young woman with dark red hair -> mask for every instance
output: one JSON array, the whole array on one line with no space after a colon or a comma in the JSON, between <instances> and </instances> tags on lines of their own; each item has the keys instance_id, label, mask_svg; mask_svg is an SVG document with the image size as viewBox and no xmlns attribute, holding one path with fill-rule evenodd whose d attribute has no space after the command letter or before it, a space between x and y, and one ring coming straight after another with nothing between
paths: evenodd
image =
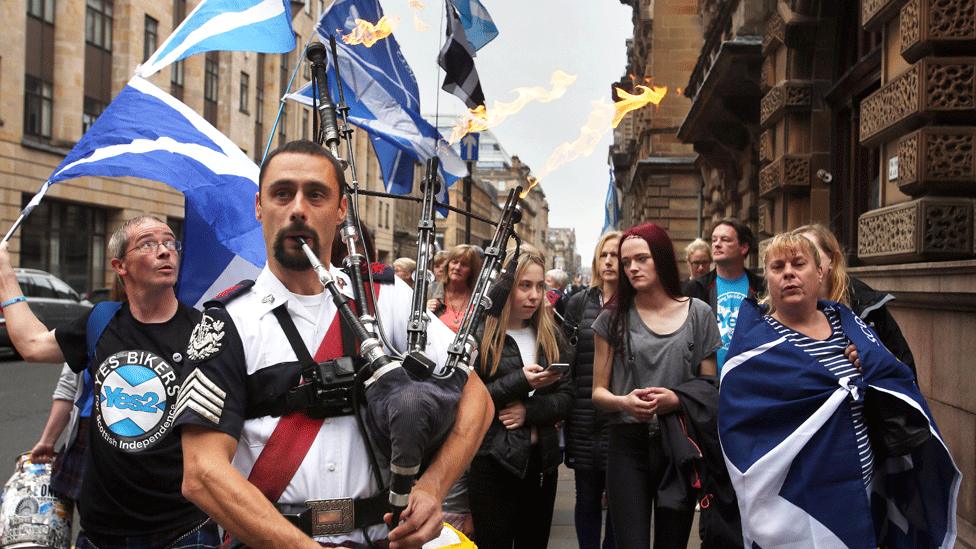
<instances>
[{"instance_id":1,"label":"young woman with dark red hair","mask_svg":"<svg viewBox=\"0 0 976 549\"><path fill-rule=\"evenodd\" d=\"M662 433L666 415L681 411L681 403L675 390L700 376L714 376L716 372L715 352L722 344L711 307L698 299L682 297L676 258L671 240L662 228L651 222L624 231L619 247L619 273L618 291L593 325L595 349L593 392L593 404L609 413L609 438L607 472L607 487L614 532L618 549L650 548L651 513L654 508L654 548L686 547L694 515L695 494L680 481L670 485L666 476L675 449ZM678 498L668 491L672 485L682 492Z\"/></svg>"}]
</instances>

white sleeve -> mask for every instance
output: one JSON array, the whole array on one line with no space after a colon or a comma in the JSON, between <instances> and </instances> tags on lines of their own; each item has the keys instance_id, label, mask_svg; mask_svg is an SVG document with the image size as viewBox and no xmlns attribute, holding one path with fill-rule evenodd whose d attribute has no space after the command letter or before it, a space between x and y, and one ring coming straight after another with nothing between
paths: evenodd
<instances>
[{"instance_id":1,"label":"white sleeve","mask_svg":"<svg viewBox=\"0 0 976 549\"><path fill-rule=\"evenodd\" d=\"M80 382L79 375L72 371L69 366L65 363L52 396L52 400L64 400L75 401L77 390Z\"/></svg>"},{"instance_id":2,"label":"white sleeve","mask_svg":"<svg viewBox=\"0 0 976 549\"><path fill-rule=\"evenodd\" d=\"M392 288L388 285L384 285L381 290L377 305L383 324L384 332L392 345L401 352L408 350L407 335L407 329L412 306L413 290L404 282L397 277ZM428 343L426 351L427 356L435 362L438 372L442 371L448 356L447 351L456 334L425 308L425 313L428 317Z\"/></svg>"}]
</instances>

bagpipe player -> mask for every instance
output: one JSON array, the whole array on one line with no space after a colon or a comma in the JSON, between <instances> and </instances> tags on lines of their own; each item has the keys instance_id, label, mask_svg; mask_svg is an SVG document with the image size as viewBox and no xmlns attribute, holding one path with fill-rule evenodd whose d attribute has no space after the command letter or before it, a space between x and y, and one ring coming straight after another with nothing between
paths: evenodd
<instances>
[{"instance_id":1,"label":"bagpipe player","mask_svg":"<svg viewBox=\"0 0 976 549\"><path fill-rule=\"evenodd\" d=\"M475 374L466 380L450 433L412 489L407 506L392 532L384 522L391 521L382 477L360 417L341 399L308 410L295 405L294 390L303 375L302 363L328 363L339 380L357 351L334 305L302 250L298 238L305 239L348 297L354 296L348 276L331 264L331 241L349 206L342 192L345 182L340 162L326 149L308 140L285 144L266 158L261 168L255 206L257 219L262 223L268 261L256 281L239 284L208 303L187 348L190 371L180 392L177 424L181 429L184 452L183 493L227 530L233 544L260 547L366 547L388 538L390 548L419 547L441 532L441 500L474 455L494 413L486 388ZM376 313L392 346L405 351L411 300L411 289L389 271L375 275ZM430 318L427 355L441 368L454 334L435 318Z\"/></svg>"}]
</instances>

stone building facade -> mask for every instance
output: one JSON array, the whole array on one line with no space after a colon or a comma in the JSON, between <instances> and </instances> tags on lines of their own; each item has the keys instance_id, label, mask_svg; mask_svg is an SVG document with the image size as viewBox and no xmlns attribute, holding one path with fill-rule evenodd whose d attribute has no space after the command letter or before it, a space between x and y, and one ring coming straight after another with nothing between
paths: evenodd
<instances>
[{"instance_id":1,"label":"stone building facade","mask_svg":"<svg viewBox=\"0 0 976 549\"><path fill-rule=\"evenodd\" d=\"M615 130L610 153L621 200L621 227L626 228L647 221L652 221L667 229L677 249L681 250L700 234L699 203L702 181L695 150L678 139L677 132L689 109L690 100L676 91L685 83L697 60L702 42L697 0L619 0L633 9L634 34L627 44L627 72L615 86L636 94L635 84L668 86L669 92L658 107L649 106L629 113Z\"/></svg>"},{"instance_id":2,"label":"stone building facade","mask_svg":"<svg viewBox=\"0 0 976 549\"><path fill-rule=\"evenodd\" d=\"M0 226L9 227L28 201L90 125L133 75L136 67L161 44L200 0L13 0L0 2L0 18L5 24L0 51ZM105 245L114 228L126 218L147 212L161 217L182 231L183 195L160 183L132 178L83 178L56 184L11 242L14 263L49 270L80 291L106 285L111 279L105 256ZM202 114L257 162L261 159L278 110L279 100L300 54L295 51L285 55L258 54L251 52L216 52L196 55L167 67L149 81ZM379 259L389 261L393 257L395 205L390 199L367 199L361 201L363 220L374 232ZM312 135L312 109L289 102L271 145ZM297 46L305 44L327 3L323 0L291 1ZM355 132L360 184L365 189L383 189L379 169L365 132ZM299 86L307 75L300 72L295 81Z\"/></svg>"},{"instance_id":3,"label":"stone building facade","mask_svg":"<svg viewBox=\"0 0 976 549\"><path fill-rule=\"evenodd\" d=\"M581 274L581 255L577 252L575 228L550 228L548 232L548 244L551 251L553 268L561 269L568 273L571 281L573 276L577 274Z\"/></svg>"},{"instance_id":4,"label":"stone building facade","mask_svg":"<svg viewBox=\"0 0 976 549\"><path fill-rule=\"evenodd\" d=\"M963 477L958 503L959 547L976 547L976 379L968 369L976 344L976 240L974 236L974 203L976 192L976 3L971 0L866 0L843 2L820 0L703 0L699 2L702 46L684 92L692 104L677 134L681 140L694 146L704 182L702 210L705 234L716 219L731 214L749 222L762 240L805 223L820 222L832 228L846 249L852 274L896 298L888 303L915 355L919 381Z\"/></svg>"}]
</instances>

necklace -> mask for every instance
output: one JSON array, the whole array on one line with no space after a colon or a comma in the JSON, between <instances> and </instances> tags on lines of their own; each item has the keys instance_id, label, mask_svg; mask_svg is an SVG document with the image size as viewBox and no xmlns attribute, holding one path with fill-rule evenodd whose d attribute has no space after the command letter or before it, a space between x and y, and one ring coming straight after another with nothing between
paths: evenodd
<instances>
[{"instance_id":1,"label":"necklace","mask_svg":"<svg viewBox=\"0 0 976 549\"><path fill-rule=\"evenodd\" d=\"M463 304L466 300L462 300L462 306L458 308L454 307L447 295L445 291L445 303L447 307L453 318L452 322L455 327L459 326L462 319L464 311Z\"/></svg>"}]
</instances>

